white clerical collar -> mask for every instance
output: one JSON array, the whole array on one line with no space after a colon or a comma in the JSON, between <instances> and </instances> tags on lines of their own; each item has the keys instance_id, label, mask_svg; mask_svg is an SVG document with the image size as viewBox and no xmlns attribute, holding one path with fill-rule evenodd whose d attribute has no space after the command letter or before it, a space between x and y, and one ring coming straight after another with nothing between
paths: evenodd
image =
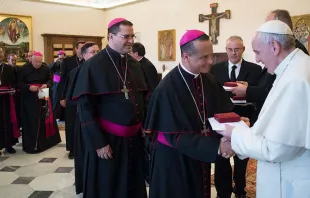
<instances>
[{"instance_id":1,"label":"white clerical collar","mask_svg":"<svg viewBox=\"0 0 310 198\"><path fill-rule=\"evenodd\" d=\"M291 52L278 66L275 70L274 72L277 76L283 73L286 68L294 56L299 50L297 47L296 49Z\"/></svg>"},{"instance_id":2,"label":"white clerical collar","mask_svg":"<svg viewBox=\"0 0 310 198\"><path fill-rule=\"evenodd\" d=\"M139 62L145 57L141 57L138 61Z\"/></svg>"},{"instance_id":3,"label":"white clerical collar","mask_svg":"<svg viewBox=\"0 0 310 198\"><path fill-rule=\"evenodd\" d=\"M229 61L229 68L231 69L234 65L238 67L236 68L241 68L242 61L242 57L241 59L237 64L233 64L229 59L228 63Z\"/></svg>"},{"instance_id":4,"label":"white clerical collar","mask_svg":"<svg viewBox=\"0 0 310 198\"><path fill-rule=\"evenodd\" d=\"M185 71L190 74L195 76L196 79L199 75L200 74L195 74L186 69L185 66L181 65L183 64L181 62L180 65L184 71Z\"/></svg>"}]
</instances>

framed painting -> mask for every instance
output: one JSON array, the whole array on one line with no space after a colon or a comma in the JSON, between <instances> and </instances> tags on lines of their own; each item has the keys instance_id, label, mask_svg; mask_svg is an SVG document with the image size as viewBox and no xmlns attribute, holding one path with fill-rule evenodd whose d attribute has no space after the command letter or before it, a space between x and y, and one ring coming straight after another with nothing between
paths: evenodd
<instances>
[{"instance_id":1,"label":"framed painting","mask_svg":"<svg viewBox=\"0 0 310 198\"><path fill-rule=\"evenodd\" d=\"M304 14L306 15L292 16L293 27L293 31L296 38L297 39L306 47L309 52L310 48L310 14Z\"/></svg>"},{"instance_id":2,"label":"framed painting","mask_svg":"<svg viewBox=\"0 0 310 198\"><path fill-rule=\"evenodd\" d=\"M158 31L158 60L161 61L175 61L176 59L176 30L174 29L170 30L166 30Z\"/></svg>"},{"instance_id":3,"label":"framed painting","mask_svg":"<svg viewBox=\"0 0 310 198\"><path fill-rule=\"evenodd\" d=\"M0 13L0 46L4 51L6 56L12 53L17 55L17 65L23 65L27 60L27 54L32 48L33 43L32 42L32 17L30 16L3 14Z\"/></svg>"}]
</instances>

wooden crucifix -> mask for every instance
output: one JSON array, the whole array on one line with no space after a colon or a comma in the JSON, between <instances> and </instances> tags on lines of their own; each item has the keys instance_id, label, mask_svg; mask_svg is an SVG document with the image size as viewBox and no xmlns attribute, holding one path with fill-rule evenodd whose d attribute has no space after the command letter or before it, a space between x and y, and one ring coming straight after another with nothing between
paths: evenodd
<instances>
[{"instance_id":1,"label":"wooden crucifix","mask_svg":"<svg viewBox=\"0 0 310 198\"><path fill-rule=\"evenodd\" d=\"M199 22L204 22L205 20L209 20L209 35L213 44L217 44L218 43L217 36L219 36L219 26L220 20L221 18L230 19L231 14L230 10L225 10L225 12L219 13L217 13L217 11L218 3L213 3L209 5L212 11L212 13L208 15L200 14L199 15Z\"/></svg>"}]
</instances>

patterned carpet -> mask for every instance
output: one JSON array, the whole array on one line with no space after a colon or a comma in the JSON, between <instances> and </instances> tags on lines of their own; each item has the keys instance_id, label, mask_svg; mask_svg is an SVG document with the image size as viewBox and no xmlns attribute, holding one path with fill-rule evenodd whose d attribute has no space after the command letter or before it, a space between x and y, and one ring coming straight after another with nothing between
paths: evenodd
<instances>
[{"instance_id":1,"label":"patterned carpet","mask_svg":"<svg viewBox=\"0 0 310 198\"><path fill-rule=\"evenodd\" d=\"M256 160L252 159L250 159L247 166L246 178L247 180L247 187L246 185L247 196L250 198L256 198L256 170L257 164ZM213 186L214 184L214 175L211 176L211 182Z\"/></svg>"}]
</instances>

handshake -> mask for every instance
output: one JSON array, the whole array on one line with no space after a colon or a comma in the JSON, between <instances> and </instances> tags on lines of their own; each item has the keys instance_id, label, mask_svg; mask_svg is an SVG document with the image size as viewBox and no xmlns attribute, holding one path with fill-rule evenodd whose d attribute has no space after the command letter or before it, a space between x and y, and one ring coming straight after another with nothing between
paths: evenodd
<instances>
[{"instance_id":1,"label":"handshake","mask_svg":"<svg viewBox=\"0 0 310 198\"><path fill-rule=\"evenodd\" d=\"M231 147L231 138L232 132L234 127L233 127L229 125L225 125L225 130L223 131L215 131L219 134L223 136L221 139L220 147L219 152L220 155L225 158L229 158L233 156L235 154ZM243 120L249 128L250 124L250 120L248 118L242 117L241 116L241 120Z\"/></svg>"},{"instance_id":2,"label":"handshake","mask_svg":"<svg viewBox=\"0 0 310 198\"><path fill-rule=\"evenodd\" d=\"M222 157L226 158L230 158L231 157L235 154L231 147L231 142L227 139L224 137L222 138L221 139L220 147L219 149L219 153Z\"/></svg>"}]
</instances>

